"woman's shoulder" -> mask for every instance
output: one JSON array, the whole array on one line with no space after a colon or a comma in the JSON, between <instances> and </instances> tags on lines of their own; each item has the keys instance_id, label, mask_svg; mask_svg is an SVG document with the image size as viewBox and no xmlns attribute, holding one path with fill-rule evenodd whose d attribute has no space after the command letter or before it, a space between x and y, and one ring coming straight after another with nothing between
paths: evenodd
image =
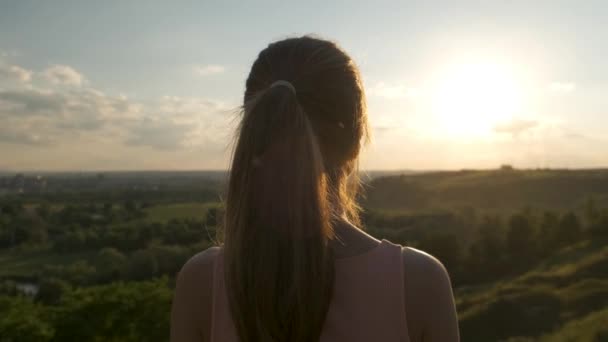
<instances>
[{"instance_id":1,"label":"woman's shoulder","mask_svg":"<svg viewBox=\"0 0 608 342\"><path fill-rule=\"evenodd\" d=\"M221 252L221 247L217 246L211 246L204 250L199 252L186 261L183 268L195 268L200 266L205 267L209 266L209 264L213 264L217 256Z\"/></svg>"},{"instance_id":2,"label":"woman's shoulder","mask_svg":"<svg viewBox=\"0 0 608 342\"><path fill-rule=\"evenodd\" d=\"M408 325L412 341L422 340L422 336L426 336L431 341L458 341L458 332L455 307L451 283L448 272L442 263L432 255L417 249L403 246L402 250L404 273L404 296ZM442 332L438 332L442 326L446 328Z\"/></svg>"},{"instance_id":3,"label":"woman's shoulder","mask_svg":"<svg viewBox=\"0 0 608 342\"><path fill-rule=\"evenodd\" d=\"M212 246L196 254L186 261L179 272L178 276L178 280L187 280L188 282L197 281L204 281L209 279L213 272L213 268L216 259L221 250L221 248L217 246Z\"/></svg>"},{"instance_id":4,"label":"woman's shoulder","mask_svg":"<svg viewBox=\"0 0 608 342\"><path fill-rule=\"evenodd\" d=\"M172 340L208 340L208 333L210 328L211 310L211 304L213 300L213 278L215 261L221 250L219 247L211 247L198 253L189 259L180 270L176 282L176 287L173 302L171 324L171 330Z\"/></svg>"},{"instance_id":5,"label":"woman's shoulder","mask_svg":"<svg viewBox=\"0 0 608 342\"><path fill-rule=\"evenodd\" d=\"M450 278L448 272L442 263L435 257L423 251L410 247L403 247L402 250L404 273L404 288L407 296L414 294L420 300L437 300L439 295L443 297L452 295Z\"/></svg>"},{"instance_id":6,"label":"woman's shoulder","mask_svg":"<svg viewBox=\"0 0 608 342\"><path fill-rule=\"evenodd\" d=\"M403 264L406 272L406 275L415 276L424 280L445 280L449 280L447 271L443 264L435 257L423 251L410 247L402 247Z\"/></svg>"}]
</instances>

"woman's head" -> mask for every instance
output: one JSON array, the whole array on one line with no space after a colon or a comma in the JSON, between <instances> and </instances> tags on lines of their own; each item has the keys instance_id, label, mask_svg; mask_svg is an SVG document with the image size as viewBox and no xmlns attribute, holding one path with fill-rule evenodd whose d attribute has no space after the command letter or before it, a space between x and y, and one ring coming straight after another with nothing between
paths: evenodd
<instances>
[{"instance_id":1,"label":"woman's head","mask_svg":"<svg viewBox=\"0 0 608 342\"><path fill-rule=\"evenodd\" d=\"M333 42L308 37L281 40L271 44L259 54L251 69L246 85L244 99L245 105L267 90L274 81L285 80L291 83L296 89L298 102L308 117L318 140L327 171L333 172L341 168L349 168L358 155L361 141L367 135L367 119L365 109L365 99L359 73L351 58Z\"/></svg>"},{"instance_id":2,"label":"woman's head","mask_svg":"<svg viewBox=\"0 0 608 342\"><path fill-rule=\"evenodd\" d=\"M354 199L356 194L356 166L362 140L368 135L364 93L358 71L350 57L332 42L309 37L301 37L274 42L260 52L247 79L242 118L239 128L232 162L226 207L225 232L226 283L232 315L242 341L309 341L318 339L329 303L333 284L333 258L329 243L333 236L332 223L340 216L356 222L358 217Z\"/></svg>"}]
</instances>

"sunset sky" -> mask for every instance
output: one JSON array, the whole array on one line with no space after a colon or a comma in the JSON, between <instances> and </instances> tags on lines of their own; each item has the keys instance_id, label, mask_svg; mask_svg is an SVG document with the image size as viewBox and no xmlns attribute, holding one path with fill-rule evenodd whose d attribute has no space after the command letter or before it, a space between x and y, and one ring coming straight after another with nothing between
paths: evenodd
<instances>
[{"instance_id":1,"label":"sunset sky","mask_svg":"<svg viewBox=\"0 0 608 342\"><path fill-rule=\"evenodd\" d=\"M522 168L551 167L608 167L608 1L396 1L392 2L260 1L17 1L0 3L0 170L137 170L226 169L236 109L240 105L246 74L257 53L271 41L310 33L337 41L360 66L366 88L373 137L363 154L362 169L438 169L493 168L506 163Z\"/></svg>"}]
</instances>

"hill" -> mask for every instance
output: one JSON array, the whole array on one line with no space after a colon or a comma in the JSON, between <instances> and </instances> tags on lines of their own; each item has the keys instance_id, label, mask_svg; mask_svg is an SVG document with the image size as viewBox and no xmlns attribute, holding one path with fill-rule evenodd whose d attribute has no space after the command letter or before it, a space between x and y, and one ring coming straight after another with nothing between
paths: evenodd
<instances>
[{"instance_id":1,"label":"hill","mask_svg":"<svg viewBox=\"0 0 608 342\"><path fill-rule=\"evenodd\" d=\"M582 170L519 170L504 168L499 170L473 171L434 172L418 174L407 174L376 178L366 185L366 195L363 201L366 208L389 211L405 211L443 209L468 206L483 210L503 211L519 210L525 205L541 209L559 210L581 208L590 197L601 207L608 205L608 169Z\"/></svg>"},{"instance_id":2,"label":"hill","mask_svg":"<svg viewBox=\"0 0 608 342\"><path fill-rule=\"evenodd\" d=\"M492 341L517 337L532 341L544 336L542 341L605 341L608 334L607 316L608 300L608 245L585 241L564 249L543 261L540 265L519 276L476 287L464 287L456 290L457 304L460 315L460 327L463 341Z\"/></svg>"}]
</instances>

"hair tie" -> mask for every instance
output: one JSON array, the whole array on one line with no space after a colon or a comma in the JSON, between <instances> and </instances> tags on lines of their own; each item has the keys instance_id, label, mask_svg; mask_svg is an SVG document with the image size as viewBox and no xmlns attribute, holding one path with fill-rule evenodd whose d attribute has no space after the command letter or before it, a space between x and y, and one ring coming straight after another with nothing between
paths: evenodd
<instances>
[{"instance_id":1,"label":"hair tie","mask_svg":"<svg viewBox=\"0 0 608 342\"><path fill-rule=\"evenodd\" d=\"M294 86L289 81L281 80L277 80L271 84L269 88L275 87L278 86L284 86L290 89L295 96L296 94L296 90Z\"/></svg>"}]
</instances>

